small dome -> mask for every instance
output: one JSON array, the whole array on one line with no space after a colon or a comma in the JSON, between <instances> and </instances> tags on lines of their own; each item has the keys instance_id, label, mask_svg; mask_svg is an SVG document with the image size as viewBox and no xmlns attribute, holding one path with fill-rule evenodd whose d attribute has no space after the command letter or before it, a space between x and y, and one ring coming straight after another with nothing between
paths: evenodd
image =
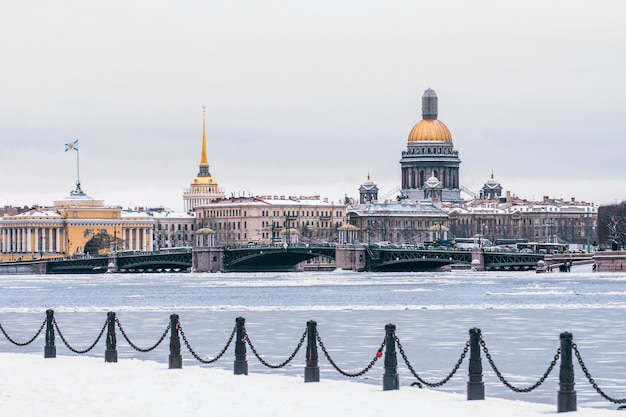
<instances>
[{"instance_id":1,"label":"small dome","mask_svg":"<svg viewBox=\"0 0 626 417\"><path fill-rule=\"evenodd\" d=\"M440 186L440 181L433 175L435 174L431 174L425 185L431 188L434 188Z\"/></svg>"},{"instance_id":2,"label":"small dome","mask_svg":"<svg viewBox=\"0 0 626 417\"><path fill-rule=\"evenodd\" d=\"M196 232L196 234L211 234L215 233L215 231L209 228L205 228L207 227L199 229Z\"/></svg>"},{"instance_id":3,"label":"small dome","mask_svg":"<svg viewBox=\"0 0 626 417\"><path fill-rule=\"evenodd\" d=\"M345 224L341 226L340 225L339 230L357 230L359 229L355 226L351 224Z\"/></svg>"},{"instance_id":4,"label":"small dome","mask_svg":"<svg viewBox=\"0 0 626 417\"><path fill-rule=\"evenodd\" d=\"M192 182L192 184L197 185L217 185L217 181L211 176L197 176Z\"/></svg>"},{"instance_id":5,"label":"small dome","mask_svg":"<svg viewBox=\"0 0 626 417\"><path fill-rule=\"evenodd\" d=\"M444 123L436 119L423 119L414 126L409 135L408 140L410 142L425 141L435 141L452 142L452 137L450 132Z\"/></svg>"}]
</instances>

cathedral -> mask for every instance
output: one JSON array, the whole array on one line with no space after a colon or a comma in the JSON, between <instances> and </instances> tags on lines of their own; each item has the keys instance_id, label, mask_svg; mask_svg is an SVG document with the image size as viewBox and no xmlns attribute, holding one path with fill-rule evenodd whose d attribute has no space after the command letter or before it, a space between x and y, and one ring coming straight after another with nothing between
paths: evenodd
<instances>
[{"instance_id":1,"label":"cathedral","mask_svg":"<svg viewBox=\"0 0 626 417\"><path fill-rule=\"evenodd\" d=\"M401 165L401 192L403 197L415 200L438 198L442 201L457 202L462 201L460 194L459 171L460 160L458 154L453 145L452 136L446 125L438 119L438 98L434 90L427 88L422 97L422 118L411 130L408 137L407 150L402 152Z\"/></svg>"}]
</instances>

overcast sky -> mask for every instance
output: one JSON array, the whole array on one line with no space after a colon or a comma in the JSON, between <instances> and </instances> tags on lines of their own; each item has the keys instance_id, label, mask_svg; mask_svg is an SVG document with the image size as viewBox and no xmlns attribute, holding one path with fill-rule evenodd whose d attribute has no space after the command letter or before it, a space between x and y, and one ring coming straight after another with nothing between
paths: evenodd
<instances>
[{"instance_id":1,"label":"overcast sky","mask_svg":"<svg viewBox=\"0 0 626 417\"><path fill-rule=\"evenodd\" d=\"M460 184L477 192L492 173L511 194L536 200L545 195L605 204L623 201L626 196L626 29L626 4L622 0L589 2L572 0L538 1L337 1L112 1L100 2L60 1L3 2L0 6L0 196L2 205L47 205L68 195L76 180L76 153L64 153L64 144L78 138L82 190L109 205L183 208L182 193L197 173L200 160L203 104L207 106L207 136L210 171L227 194L318 195L337 201L342 195L358 196L358 188L369 173L384 195L400 185L400 161L411 127L421 119L421 94L430 86L439 96L439 119L448 126L461 159Z\"/></svg>"}]
</instances>

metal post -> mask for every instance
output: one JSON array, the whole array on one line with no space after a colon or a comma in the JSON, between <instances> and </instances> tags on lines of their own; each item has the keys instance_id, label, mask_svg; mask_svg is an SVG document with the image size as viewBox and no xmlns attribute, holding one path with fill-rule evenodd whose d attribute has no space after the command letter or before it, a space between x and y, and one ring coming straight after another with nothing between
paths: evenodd
<instances>
[{"instance_id":1,"label":"metal post","mask_svg":"<svg viewBox=\"0 0 626 417\"><path fill-rule=\"evenodd\" d=\"M383 390L399 390L399 378L397 370L397 360L395 334L396 325L388 324L385 327L386 336L385 337L385 352L383 382Z\"/></svg>"},{"instance_id":2,"label":"metal post","mask_svg":"<svg viewBox=\"0 0 626 417\"><path fill-rule=\"evenodd\" d=\"M170 317L170 346L169 365L169 369L182 369L182 363L181 348L179 334L179 316L176 314L172 314Z\"/></svg>"},{"instance_id":3,"label":"metal post","mask_svg":"<svg viewBox=\"0 0 626 417\"><path fill-rule=\"evenodd\" d=\"M307 321L307 344L306 357L305 378L305 382L320 382L320 369L318 365L318 356L316 340L317 333L316 326L316 321Z\"/></svg>"},{"instance_id":4,"label":"metal post","mask_svg":"<svg viewBox=\"0 0 626 417\"><path fill-rule=\"evenodd\" d=\"M557 398L558 404L558 412L562 412L577 411L577 406L576 393L574 389L575 382L573 365L572 346L572 342L573 338L572 334L568 332L560 333L561 359L559 381L559 389Z\"/></svg>"},{"instance_id":5,"label":"metal post","mask_svg":"<svg viewBox=\"0 0 626 417\"><path fill-rule=\"evenodd\" d=\"M236 375L248 375L248 363L246 357L245 335L244 328L245 322L245 318L241 317L236 317L236 337L235 350L234 373Z\"/></svg>"},{"instance_id":6,"label":"metal post","mask_svg":"<svg viewBox=\"0 0 626 417\"><path fill-rule=\"evenodd\" d=\"M46 311L46 333L44 353L44 358L56 358L55 334L53 325L54 317L54 310L50 309Z\"/></svg>"},{"instance_id":7,"label":"metal post","mask_svg":"<svg viewBox=\"0 0 626 417\"><path fill-rule=\"evenodd\" d=\"M105 362L109 363L113 362L117 362L116 337L115 331L116 317L116 312L107 312L107 334L106 343L105 358Z\"/></svg>"},{"instance_id":8,"label":"metal post","mask_svg":"<svg viewBox=\"0 0 626 417\"><path fill-rule=\"evenodd\" d=\"M484 384L482 377L482 367L479 341L480 339L480 329L476 328L469 329L470 339L470 355L468 371L467 394L467 400L485 400Z\"/></svg>"}]
</instances>

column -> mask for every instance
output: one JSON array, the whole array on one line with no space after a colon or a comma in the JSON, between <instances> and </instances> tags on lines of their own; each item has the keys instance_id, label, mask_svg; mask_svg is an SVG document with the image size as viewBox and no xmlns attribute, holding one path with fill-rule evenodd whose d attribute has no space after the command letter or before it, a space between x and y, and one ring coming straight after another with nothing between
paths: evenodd
<instances>
[{"instance_id":1,"label":"column","mask_svg":"<svg viewBox=\"0 0 626 417\"><path fill-rule=\"evenodd\" d=\"M26 241L27 246L26 250L28 253L32 253L32 227L28 227L30 228L27 228L27 234L26 232L27 238L27 243Z\"/></svg>"},{"instance_id":2,"label":"column","mask_svg":"<svg viewBox=\"0 0 626 417\"><path fill-rule=\"evenodd\" d=\"M149 251L147 237L147 231L145 227L143 229L142 227L143 237L143 246L142 244L143 249L141 250L145 251Z\"/></svg>"},{"instance_id":3,"label":"column","mask_svg":"<svg viewBox=\"0 0 626 417\"><path fill-rule=\"evenodd\" d=\"M140 228L136 228L135 231L135 250L141 250L140 232Z\"/></svg>"},{"instance_id":4,"label":"column","mask_svg":"<svg viewBox=\"0 0 626 417\"><path fill-rule=\"evenodd\" d=\"M37 253L41 252L40 251L39 238L39 229L37 226L34 231L34 244L35 248L34 252Z\"/></svg>"},{"instance_id":5,"label":"column","mask_svg":"<svg viewBox=\"0 0 626 417\"><path fill-rule=\"evenodd\" d=\"M42 252L47 252L46 247L46 228L42 228L41 231L41 237L40 241L41 247Z\"/></svg>"},{"instance_id":6,"label":"column","mask_svg":"<svg viewBox=\"0 0 626 417\"><path fill-rule=\"evenodd\" d=\"M53 251L53 230L52 228L48 228L48 240L47 244L48 248L48 252L52 253Z\"/></svg>"},{"instance_id":7,"label":"column","mask_svg":"<svg viewBox=\"0 0 626 417\"><path fill-rule=\"evenodd\" d=\"M130 250L134 250L133 233L133 229L131 228L129 228L129 236L128 249Z\"/></svg>"},{"instance_id":8,"label":"column","mask_svg":"<svg viewBox=\"0 0 626 417\"><path fill-rule=\"evenodd\" d=\"M61 245L60 240L62 233L61 234L61 229L62 228L58 227L56 229L56 243L55 252L59 253L60 252Z\"/></svg>"},{"instance_id":9,"label":"column","mask_svg":"<svg viewBox=\"0 0 626 417\"><path fill-rule=\"evenodd\" d=\"M122 234L123 248L122 246L121 250L126 250L126 229L124 226L122 229Z\"/></svg>"}]
</instances>

